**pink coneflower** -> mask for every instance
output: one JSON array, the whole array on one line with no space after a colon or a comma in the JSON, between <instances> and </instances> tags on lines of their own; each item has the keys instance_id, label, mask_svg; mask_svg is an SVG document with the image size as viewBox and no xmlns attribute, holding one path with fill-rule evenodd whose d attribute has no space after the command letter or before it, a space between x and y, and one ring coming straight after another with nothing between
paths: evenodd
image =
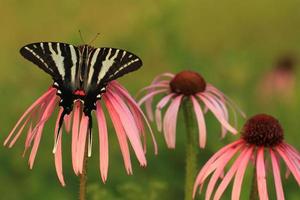
<instances>
[{"instance_id":1,"label":"pink coneflower","mask_svg":"<svg viewBox=\"0 0 300 200\"><path fill-rule=\"evenodd\" d=\"M248 164L250 160L254 162L256 174L252 174L256 176L258 193L261 200L267 200L268 196L266 180L266 155L270 156L276 191L277 199L284 199L284 194L281 180L280 171L279 158L282 158L290 172L292 173L299 185L300 185L300 153L292 146L284 142L283 137L283 130L279 122L271 116L264 114L260 114L252 117L246 122L242 130L242 138L224 147L214 154L204 166L199 173L195 182L193 194L194 198L198 187L202 188L205 181L211 173L212 174L206 190L206 199L210 199L217 182L219 178L222 178L221 182L217 188L213 199L220 199L223 193L231 180L234 178L232 193L232 199L239 199L244 175ZM224 175L225 167L232 158L239 153L229 170Z\"/></svg>"},{"instance_id":2,"label":"pink coneflower","mask_svg":"<svg viewBox=\"0 0 300 200\"><path fill-rule=\"evenodd\" d=\"M103 111L104 103L110 116L115 129L123 158L126 170L128 174L132 174L132 168L129 148L127 140L129 141L141 166L146 166L145 150L146 150L144 121L148 124L143 113L137 104L130 95L127 90L122 87L117 81L111 81L107 87L107 91L103 94L102 101L97 101L95 113L97 119L99 132L100 158L100 171L103 182L105 182L107 178L109 158L108 147L108 134L105 115ZM29 163L30 169L32 169L38 149L44 126L58 106L60 98L56 95L57 89L52 87L32 104L21 117L3 144L12 147L18 139L26 127L28 127L24 153L32 146L29 158ZM83 113L83 106L81 100L76 100L72 113L64 117L65 130L68 132L72 129L72 164L75 174L78 175L83 173L83 169L86 146L88 143L88 156L91 156L92 145L92 138L87 137L87 133L89 128L89 117ZM59 120L64 108L60 108L54 133L55 142L53 151L55 158L55 166L58 177L62 185L65 185L62 167L62 151L61 146L62 134L57 135L59 127ZM152 136L156 152L156 143ZM151 135L152 133L150 128Z\"/></svg>"},{"instance_id":3,"label":"pink coneflower","mask_svg":"<svg viewBox=\"0 0 300 200\"><path fill-rule=\"evenodd\" d=\"M227 130L235 134L237 133L236 129L229 124L228 119L229 116L227 106L233 107L232 101L223 94L223 93L213 86L205 81L201 75L192 71L183 71L175 75L170 73L165 73L158 76L153 80L152 84L144 89L147 93L139 102L140 105L145 103L147 114L152 122L154 118L152 108L153 97L159 94L164 94L165 96L157 103L155 111L155 118L158 130L160 131L163 129L164 134L167 145L170 148L175 148L177 116L181 105L184 99L185 98L190 100L193 105L193 110L196 116L199 132L199 144L201 148L204 148L206 143L206 127L204 115L207 110L210 110L221 124L222 128L222 137L226 135ZM169 102L170 104L167 109L163 121L161 112L164 107L166 107ZM203 103L203 108L201 108L200 103Z\"/></svg>"}]
</instances>

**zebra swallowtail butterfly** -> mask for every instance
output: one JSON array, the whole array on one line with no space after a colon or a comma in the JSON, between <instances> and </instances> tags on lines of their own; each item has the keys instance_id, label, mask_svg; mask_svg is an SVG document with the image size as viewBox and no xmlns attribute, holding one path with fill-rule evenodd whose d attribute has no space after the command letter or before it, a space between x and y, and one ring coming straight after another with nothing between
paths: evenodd
<instances>
[{"instance_id":1,"label":"zebra swallowtail butterfly","mask_svg":"<svg viewBox=\"0 0 300 200\"><path fill-rule=\"evenodd\" d=\"M79 100L84 103L83 113L89 117L89 129L91 135L92 122L91 113L96 107L96 102L105 92L107 84L111 81L128 73L136 70L142 66L142 62L139 57L127 51L121 49L104 47L100 48L95 48L91 46L87 45L74 46L69 44L57 42L41 42L29 44L21 48L20 51L21 55L38 66L40 68L50 75L54 81L53 87L57 88L57 93L61 98L59 105L63 107L63 113L60 118L59 123L59 131L63 122L64 116L69 114L73 109L73 105L75 101Z\"/></svg>"}]
</instances>

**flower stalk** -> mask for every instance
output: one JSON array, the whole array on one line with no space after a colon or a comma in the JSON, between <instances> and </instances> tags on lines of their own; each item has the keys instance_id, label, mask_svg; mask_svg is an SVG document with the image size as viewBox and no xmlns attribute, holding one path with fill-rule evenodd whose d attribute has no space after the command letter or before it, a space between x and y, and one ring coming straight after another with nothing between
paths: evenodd
<instances>
[{"instance_id":1,"label":"flower stalk","mask_svg":"<svg viewBox=\"0 0 300 200\"><path fill-rule=\"evenodd\" d=\"M249 200L258 200L259 198L257 186L257 182L256 169L256 165L254 165L252 178L251 189L250 193Z\"/></svg>"},{"instance_id":2,"label":"flower stalk","mask_svg":"<svg viewBox=\"0 0 300 200\"><path fill-rule=\"evenodd\" d=\"M193 183L195 179L195 177L197 173L197 163L198 141L196 137L197 135L197 128L195 124L194 114L192 109L192 104L189 100L185 99L184 100L183 105L184 119L186 130L186 137L187 135L186 144L186 161L185 182L185 200L189 200L192 199L193 191Z\"/></svg>"}]
</instances>

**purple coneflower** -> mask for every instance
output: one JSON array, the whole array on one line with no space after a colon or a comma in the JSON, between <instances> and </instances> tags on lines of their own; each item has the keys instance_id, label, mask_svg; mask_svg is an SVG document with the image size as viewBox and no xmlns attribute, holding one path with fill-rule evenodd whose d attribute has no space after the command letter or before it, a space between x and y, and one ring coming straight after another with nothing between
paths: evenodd
<instances>
[{"instance_id":1,"label":"purple coneflower","mask_svg":"<svg viewBox=\"0 0 300 200\"><path fill-rule=\"evenodd\" d=\"M186 130L186 150L185 195L185 199L190 199L193 191L193 181L197 172L196 162L197 163L198 141L200 148L204 148L206 143L206 126L204 116L207 110L210 110L221 124L223 138L228 130L234 134L237 133L236 129L229 124L229 115L227 106L234 107L233 102L226 97L223 93L213 86L205 81L201 75L192 71L183 71L175 75L170 73L165 73L158 76L154 79L151 85L143 89L143 90L148 92L139 102L140 105L145 103L147 114L150 120L154 120L152 108L153 97L159 94L164 94L165 96L157 103L155 111L155 118L158 130L163 131L165 140L168 148L174 149L176 141L176 133L177 117L180 107L182 106L184 113L184 118ZM162 109L170 103L162 120ZM198 126L198 130L196 128L192 122L196 121ZM198 140L196 138L196 134L197 130L199 135ZM236 111L233 109L235 116L236 120ZM199 106L203 103L203 107Z\"/></svg>"},{"instance_id":2,"label":"purple coneflower","mask_svg":"<svg viewBox=\"0 0 300 200\"><path fill-rule=\"evenodd\" d=\"M108 134L105 115L103 111L104 103L110 116L115 129L123 158L126 170L128 174L132 174L132 168L129 148L127 140L128 139L141 166L146 166L145 150L146 150L144 121L148 124L143 113L135 101L130 95L127 90L120 85L117 81L112 81L107 85L107 90L103 96L103 104L97 100L95 113L97 119L99 132L100 158L100 171L103 182L105 182L107 178L109 158L108 149ZM32 104L21 117L3 144L12 147L18 139L26 127L28 128L24 153L32 146L29 158L29 163L30 169L32 169L39 145L45 123L47 122L57 107L60 99L57 95L57 89L52 87ZM88 156L91 156L92 145L92 138L87 137L89 122L89 117L83 113L83 106L81 101L77 100L74 104L73 112L69 115L65 115L64 120L65 128L68 133L72 128L72 165L76 175L82 174L86 149L88 149ZM56 123L54 134L55 142L53 152L55 155L55 166L58 177L62 185L65 185L62 167L62 148L61 146L62 134L57 135L59 127L59 120L64 108L60 108ZM156 151L157 151L154 137L152 137ZM144 140L143 145L141 140ZM88 148L85 147L88 143ZM151 135L152 133L150 128Z\"/></svg>"},{"instance_id":3,"label":"purple coneflower","mask_svg":"<svg viewBox=\"0 0 300 200\"><path fill-rule=\"evenodd\" d=\"M236 129L229 124L228 119L229 115L228 112L227 105L236 107L230 99L228 98L220 91L212 85L206 82L200 74L192 71L183 71L175 75L170 73L165 73L158 76L154 79L151 85L143 89L147 91L147 93L139 102L140 105L145 103L146 111L149 118L152 122L154 118L152 108L153 97L159 94L164 94L165 96L157 103L155 111L155 118L158 130L163 130L167 146L170 148L175 148L176 134L177 115L184 98L189 99L193 105L193 110L196 116L199 132L199 144L201 148L204 148L206 143L206 126L204 116L207 109L210 110L221 124L222 128L222 137L226 135L227 130L234 134L237 133ZM171 103L167 109L163 121L161 112L163 108L167 106L168 103ZM200 102L203 102L204 109L200 107ZM234 113L235 109L233 109Z\"/></svg>"},{"instance_id":4,"label":"purple coneflower","mask_svg":"<svg viewBox=\"0 0 300 200\"><path fill-rule=\"evenodd\" d=\"M206 190L206 199L210 199L217 182L219 178L222 178L221 182L217 188L214 197L215 200L220 199L227 186L234 177L232 193L232 199L239 199L244 175L248 164L250 160L253 161L256 174L252 174L256 176L258 193L261 200L265 200L268 199L267 185L266 180L266 154L270 157L276 190L277 199L284 199L284 194L281 179L280 172L279 157L283 160L289 170L293 175L300 186L300 153L293 147L285 142L284 141L284 132L278 120L266 114L258 114L249 119L245 124L242 130L242 135L240 139L224 147L214 154L204 166L199 173L195 182L193 196L194 198L198 187L202 188L205 181L211 173L212 174ZM237 155L236 159L228 170L224 175L225 167L234 156Z\"/></svg>"}]
</instances>

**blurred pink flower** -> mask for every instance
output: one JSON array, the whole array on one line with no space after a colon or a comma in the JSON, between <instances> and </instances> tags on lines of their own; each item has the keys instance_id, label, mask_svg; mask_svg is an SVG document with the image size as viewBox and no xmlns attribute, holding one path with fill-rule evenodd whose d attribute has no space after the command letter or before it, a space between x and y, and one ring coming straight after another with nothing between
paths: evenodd
<instances>
[{"instance_id":1,"label":"blurred pink flower","mask_svg":"<svg viewBox=\"0 0 300 200\"><path fill-rule=\"evenodd\" d=\"M264 75L258 86L257 92L259 98L261 102L265 102L267 103L271 101L274 97L284 101L289 102L292 98L295 90L296 82L295 63L295 59L291 56L286 55L280 58L271 70Z\"/></svg>"},{"instance_id":2,"label":"blurred pink flower","mask_svg":"<svg viewBox=\"0 0 300 200\"><path fill-rule=\"evenodd\" d=\"M145 104L147 114L149 119L152 121L154 120L152 108L153 97L159 94L164 94L165 96L157 103L155 111L155 118L158 130L162 131L163 128L164 135L168 148L175 148L177 116L181 105L185 97L193 103L193 109L195 113L199 130L199 144L201 148L204 148L206 143L206 126L204 116L207 110L210 110L221 124L222 130L222 138L226 135L227 130L235 134L237 133L236 129L229 124L229 115L227 105L235 108L233 109L236 119L236 108L244 115L233 103L233 102L220 91L212 85L206 82L200 74L190 71L183 71L175 75L171 73L165 73L158 76L154 79L150 86L144 88L142 91L146 91L147 93L139 102L140 105ZM162 110L169 102L170 104L166 111L164 118L162 119ZM201 108L200 102L204 103L205 109Z\"/></svg>"},{"instance_id":3,"label":"blurred pink flower","mask_svg":"<svg viewBox=\"0 0 300 200\"><path fill-rule=\"evenodd\" d=\"M146 122L150 130L156 153L157 149L156 143L149 125L143 113L135 101L130 95L128 91L115 81L111 81L107 87L107 91L103 96L103 101L110 116L116 132L127 173L132 175L132 170L130 154L127 139L129 140L137 158L141 166L146 166L147 162L145 157L146 145L146 141L144 122ZM27 136L25 142L24 156L27 150L32 146L31 152L29 158L29 163L30 169L32 169L38 149L44 126L58 106L60 98L56 95L57 89L52 87L32 104L21 117L3 144L11 148L19 138L25 128L28 127ZM64 121L66 132L70 132L72 125L72 164L75 175L82 174L86 144L88 144L88 156L91 156L92 142L92 138L87 138L89 117L84 115L82 110L83 106L81 101L75 101L72 113L64 117ZM96 108L95 112L98 124L99 133L100 157L100 171L103 182L105 182L107 178L109 158L108 149L108 134L105 116L103 110L103 106L99 100L96 104ZM59 125L59 120L64 108L60 108L55 127L54 136L55 142L53 151L55 158L55 164L57 175L63 187L65 184L62 167L62 133L57 136Z\"/></svg>"},{"instance_id":4,"label":"blurred pink flower","mask_svg":"<svg viewBox=\"0 0 300 200\"><path fill-rule=\"evenodd\" d=\"M247 121L244 126L242 132L242 138L222 148L210 158L200 171L195 182L193 196L194 197L199 186L201 190L206 179L212 174L206 190L206 194L205 199L210 199L219 177L223 179L217 188L214 197L215 200L220 199L227 186L233 178L235 176L233 184L232 195L233 200L239 199L244 175L248 164L250 160L254 163L256 170L257 187L260 199L264 200L268 199L267 185L266 180L266 167L265 154L269 155L271 159L273 173L276 191L277 199L284 199L284 194L281 180L280 171L279 158L282 158L288 168L295 178L298 184L300 185L300 153L292 146L284 142L283 137L283 130L279 122L271 116L264 114L260 114L254 116ZM239 151L239 154L228 171L224 175L225 167L229 162Z\"/></svg>"}]
</instances>

